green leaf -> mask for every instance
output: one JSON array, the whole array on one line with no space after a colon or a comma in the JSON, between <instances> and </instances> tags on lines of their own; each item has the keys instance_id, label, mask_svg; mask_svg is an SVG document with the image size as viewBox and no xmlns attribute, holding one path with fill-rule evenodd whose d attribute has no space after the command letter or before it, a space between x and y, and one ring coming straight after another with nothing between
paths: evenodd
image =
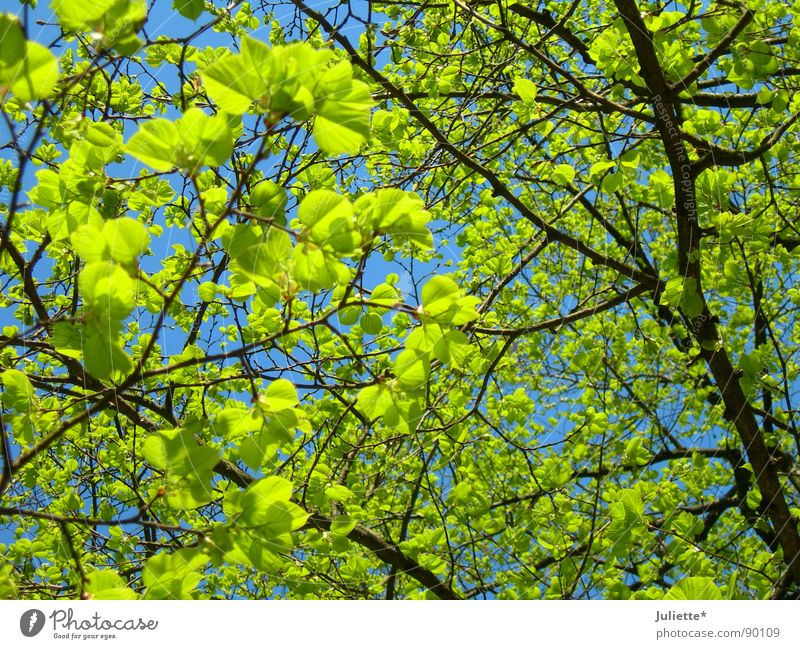
<instances>
[{"instance_id":1,"label":"green leaf","mask_svg":"<svg viewBox=\"0 0 800 649\"><path fill-rule=\"evenodd\" d=\"M10 369L0 373L0 382L3 386L2 403L5 407L12 408L21 413L29 412L35 409L38 401L32 384L28 378L24 373L14 369Z\"/></svg>"},{"instance_id":2,"label":"green leaf","mask_svg":"<svg viewBox=\"0 0 800 649\"><path fill-rule=\"evenodd\" d=\"M272 476L257 481L248 487L240 496L238 506L240 512L236 520L245 527L258 528L262 534L269 538L274 538L296 530L303 526L309 515L300 507L289 501L292 491L292 486L290 482L277 476Z\"/></svg>"},{"instance_id":3,"label":"green leaf","mask_svg":"<svg viewBox=\"0 0 800 649\"><path fill-rule=\"evenodd\" d=\"M350 308L345 308L338 311L337 313L340 324L347 326L354 324L358 322L363 312L361 308L354 307Z\"/></svg>"},{"instance_id":4,"label":"green leaf","mask_svg":"<svg viewBox=\"0 0 800 649\"><path fill-rule=\"evenodd\" d=\"M128 316L135 305L135 285L128 274L121 268L113 263L101 261L89 264L79 273L79 287L84 300L85 306L90 312L91 316L103 327L112 328L123 319Z\"/></svg>"},{"instance_id":5,"label":"green leaf","mask_svg":"<svg viewBox=\"0 0 800 649\"><path fill-rule=\"evenodd\" d=\"M324 492L327 499L334 500L340 502L345 503L352 499L354 495L350 489L343 485L337 484L326 487L325 492Z\"/></svg>"},{"instance_id":6,"label":"green leaf","mask_svg":"<svg viewBox=\"0 0 800 649\"><path fill-rule=\"evenodd\" d=\"M131 138L125 147L126 152L157 171L166 172L176 166L176 152L178 147L179 137L176 124L166 119L153 119L145 122Z\"/></svg>"},{"instance_id":7,"label":"green leaf","mask_svg":"<svg viewBox=\"0 0 800 649\"><path fill-rule=\"evenodd\" d=\"M314 243L302 243L294 248L292 255L294 278L300 288L308 291L315 292L333 287L337 282L341 265L336 259L328 255Z\"/></svg>"},{"instance_id":8,"label":"green leaf","mask_svg":"<svg viewBox=\"0 0 800 649\"><path fill-rule=\"evenodd\" d=\"M213 282L208 281L201 283L198 287L198 295L203 302L213 302L216 298L218 291L218 285Z\"/></svg>"},{"instance_id":9,"label":"green leaf","mask_svg":"<svg viewBox=\"0 0 800 649\"><path fill-rule=\"evenodd\" d=\"M360 321L360 326L365 333L371 335L376 335L380 333L383 327L383 321L380 315L373 313L368 313L363 316Z\"/></svg>"},{"instance_id":10,"label":"green leaf","mask_svg":"<svg viewBox=\"0 0 800 649\"><path fill-rule=\"evenodd\" d=\"M254 435L245 438L239 445L236 451L236 455L249 467L254 470L260 470L272 458L280 448L280 444L271 442L263 433Z\"/></svg>"},{"instance_id":11,"label":"green leaf","mask_svg":"<svg viewBox=\"0 0 800 649\"><path fill-rule=\"evenodd\" d=\"M667 281L666 285L661 297L661 303L680 308L688 318L695 318L703 312L703 304L702 299L697 289L697 284L695 278L687 278L677 277Z\"/></svg>"},{"instance_id":12,"label":"green leaf","mask_svg":"<svg viewBox=\"0 0 800 649\"><path fill-rule=\"evenodd\" d=\"M457 283L447 276L434 276L424 286L421 293L422 303L422 318L423 322L431 320L444 323L450 323L458 310L458 301L462 295Z\"/></svg>"},{"instance_id":13,"label":"green leaf","mask_svg":"<svg viewBox=\"0 0 800 649\"><path fill-rule=\"evenodd\" d=\"M760 490L755 486L748 492L745 500L747 507L755 511L760 505L762 500L762 496Z\"/></svg>"},{"instance_id":14,"label":"green leaf","mask_svg":"<svg viewBox=\"0 0 800 649\"><path fill-rule=\"evenodd\" d=\"M537 94L537 85L530 80L520 77L516 77L514 81L514 89L522 102L527 105L531 106L535 105L535 101Z\"/></svg>"},{"instance_id":15,"label":"green leaf","mask_svg":"<svg viewBox=\"0 0 800 649\"><path fill-rule=\"evenodd\" d=\"M47 48L37 43L28 41L25 46L23 59L14 67L0 71L0 95L3 95L2 86L6 86L19 99L23 101L29 101L45 99L52 95L58 76L58 67L57 60Z\"/></svg>"},{"instance_id":16,"label":"green leaf","mask_svg":"<svg viewBox=\"0 0 800 649\"><path fill-rule=\"evenodd\" d=\"M422 410L417 399L410 399L406 400L392 401L383 414L382 422L388 429L395 429L405 434L411 434L415 433L423 414Z\"/></svg>"},{"instance_id":17,"label":"green leaf","mask_svg":"<svg viewBox=\"0 0 800 649\"><path fill-rule=\"evenodd\" d=\"M263 420L253 409L233 408L228 408L219 413L214 421L214 429L216 434L227 440L232 440L252 432L259 430L263 424Z\"/></svg>"},{"instance_id":18,"label":"green leaf","mask_svg":"<svg viewBox=\"0 0 800 649\"><path fill-rule=\"evenodd\" d=\"M176 122L180 142L178 166L192 171L197 169L199 165L218 166L225 162L231 157L233 150L234 137L227 120L221 115L209 116L199 109L193 107L186 111L181 119Z\"/></svg>"},{"instance_id":19,"label":"green leaf","mask_svg":"<svg viewBox=\"0 0 800 649\"><path fill-rule=\"evenodd\" d=\"M282 569L283 561L276 553L291 550L291 537L287 534L277 538L265 538L256 531L248 530L246 534L235 534L235 549L226 555L226 561L236 562L251 566L258 571L267 574L273 574Z\"/></svg>"},{"instance_id":20,"label":"green leaf","mask_svg":"<svg viewBox=\"0 0 800 649\"><path fill-rule=\"evenodd\" d=\"M274 182L270 181L264 181L255 186L250 195L250 201L257 214L265 218L274 218L281 223L285 223L285 218L284 214L287 201L286 191L281 186Z\"/></svg>"},{"instance_id":21,"label":"green leaf","mask_svg":"<svg viewBox=\"0 0 800 649\"><path fill-rule=\"evenodd\" d=\"M352 205L345 197L329 190L315 190L308 193L300 204L298 211L298 216L301 222L312 230L319 222L351 219L354 213Z\"/></svg>"},{"instance_id":22,"label":"green leaf","mask_svg":"<svg viewBox=\"0 0 800 649\"><path fill-rule=\"evenodd\" d=\"M261 514L254 519L264 521L257 525L259 534L264 538L277 541L285 547L290 545L288 533L298 530L304 526L308 519L309 514L296 504L289 502L271 502Z\"/></svg>"},{"instance_id":23,"label":"green leaf","mask_svg":"<svg viewBox=\"0 0 800 649\"><path fill-rule=\"evenodd\" d=\"M142 580L146 588L145 597L149 599L161 600L168 599L191 599L192 592L204 576L195 570L200 562L204 562L203 558L190 557L179 551L172 554L161 552L148 559L142 571Z\"/></svg>"},{"instance_id":24,"label":"green leaf","mask_svg":"<svg viewBox=\"0 0 800 649\"><path fill-rule=\"evenodd\" d=\"M281 281L281 277L288 269L293 248L288 233L270 227L265 238L260 228L248 225L238 224L224 233L221 237L224 249L234 260L233 269L262 286L269 286ZM235 285L232 279L231 286Z\"/></svg>"},{"instance_id":25,"label":"green leaf","mask_svg":"<svg viewBox=\"0 0 800 649\"><path fill-rule=\"evenodd\" d=\"M107 600L124 600L137 599L138 597L134 591L128 587L126 583L118 573L110 569L102 569L92 571L87 574L87 579L85 587L85 591L90 595L90 599Z\"/></svg>"},{"instance_id":26,"label":"green leaf","mask_svg":"<svg viewBox=\"0 0 800 649\"><path fill-rule=\"evenodd\" d=\"M241 115L253 109L257 112L267 111L275 113L274 118L297 107L294 99L299 89L299 77L296 70L289 70L293 61L290 53L307 49L313 52L305 43L294 46L271 48L261 41L245 36L242 40L241 54L228 55L206 67L200 73L208 95L225 112L235 115ZM297 118L306 119L307 114Z\"/></svg>"},{"instance_id":27,"label":"green leaf","mask_svg":"<svg viewBox=\"0 0 800 649\"><path fill-rule=\"evenodd\" d=\"M288 45L274 48L272 62L270 110L277 115L286 115L297 121L308 120L325 91L317 85L321 76L325 76L327 66L332 57L332 52L327 50L316 50L307 43L298 42ZM257 47L248 55L262 59L267 58L266 46L254 41L250 46L258 44L262 51Z\"/></svg>"},{"instance_id":28,"label":"green leaf","mask_svg":"<svg viewBox=\"0 0 800 649\"><path fill-rule=\"evenodd\" d=\"M589 175L595 180L601 175L608 170L615 167L616 163L610 160L602 160L595 163L590 167L589 171Z\"/></svg>"},{"instance_id":29,"label":"green leaf","mask_svg":"<svg viewBox=\"0 0 800 649\"><path fill-rule=\"evenodd\" d=\"M16 15L8 13L0 13L0 70L4 70L15 66L24 58L26 41L22 27L18 17Z\"/></svg>"},{"instance_id":30,"label":"green leaf","mask_svg":"<svg viewBox=\"0 0 800 649\"><path fill-rule=\"evenodd\" d=\"M374 193L362 196L355 204L359 224L368 231L380 234L389 234L396 243L408 241L422 247L430 247L433 242L432 236L427 227L431 215L424 209L424 204L417 195L397 189L382 189Z\"/></svg>"},{"instance_id":31,"label":"green leaf","mask_svg":"<svg viewBox=\"0 0 800 649\"><path fill-rule=\"evenodd\" d=\"M76 2L72 0L53 0L52 6L65 32L71 33L90 31L99 49L103 50L113 47L122 55L130 55L137 51L141 45L141 40L135 35L143 25L147 17L147 5L145 0L99 0L95 2Z\"/></svg>"},{"instance_id":32,"label":"green leaf","mask_svg":"<svg viewBox=\"0 0 800 649\"><path fill-rule=\"evenodd\" d=\"M225 112L235 115L241 115L247 112L256 97L263 95L267 90L268 86L251 62L241 55L229 55L202 70L201 75L208 96Z\"/></svg>"},{"instance_id":33,"label":"green leaf","mask_svg":"<svg viewBox=\"0 0 800 649\"><path fill-rule=\"evenodd\" d=\"M74 250L86 261L97 261L108 258L105 242L102 236L98 236L103 222L101 216L94 207L78 201L72 201L50 211L45 218L48 232L55 241L71 240ZM80 226L91 224L89 235L86 239L80 238L76 239L75 236Z\"/></svg>"},{"instance_id":34,"label":"green leaf","mask_svg":"<svg viewBox=\"0 0 800 649\"><path fill-rule=\"evenodd\" d=\"M150 464L164 473L167 503L175 509L193 509L209 502L213 497L211 486L214 467L219 459L219 452L211 447L199 444L195 441L194 432L186 428L163 431L149 436L142 445L142 455Z\"/></svg>"},{"instance_id":35,"label":"green leaf","mask_svg":"<svg viewBox=\"0 0 800 649\"><path fill-rule=\"evenodd\" d=\"M242 40L241 54L227 56L205 68L201 74L209 96L226 112L239 115L249 111L268 112L274 121L287 114L299 122L309 118L314 107L315 95L310 91L332 54L327 51L316 51L305 43L295 43L291 45L271 47L246 35Z\"/></svg>"},{"instance_id":36,"label":"green leaf","mask_svg":"<svg viewBox=\"0 0 800 649\"><path fill-rule=\"evenodd\" d=\"M115 148L120 141L120 137L116 130L109 124L104 122L92 122L87 126L85 136L86 142L100 148Z\"/></svg>"},{"instance_id":37,"label":"green leaf","mask_svg":"<svg viewBox=\"0 0 800 649\"><path fill-rule=\"evenodd\" d=\"M356 231L353 206L346 198L328 190L316 190L309 193L300 204L298 211L299 220L306 226L309 238L320 246L326 246L338 253L345 254L353 252L361 243L360 236Z\"/></svg>"},{"instance_id":38,"label":"green leaf","mask_svg":"<svg viewBox=\"0 0 800 649\"><path fill-rule=\"evenodd\" d=\"M685 577L672 586L664 596L664 600L721 600L723 596L711 577Z\"/></svg>"},{"instance_id":39,"label":"green leaf","mask_svg":"<svg viewBox=\"0 0 800 649\"><path fill-rule=\"evenodd\" d=\"M49 169L44 169L36 173L37 184L31 188L28 194L32 201L39 205L49 208L59 208L65 205L68 201L67 191L59 175L55 172Z\"/></svg>"},{"instance_id":40,"label":"green leaf","mask_svg":"<svg viewBox=\"0 0 800 649\"><path fill-rule=\"evenodd\" d=\"M394 372L401 387L408 392L415 392L425 387L430 373L430 362L427 355L412 349L406 349L398 355L394 363Z\"/></svg>"},{"instance_id":41,"label":"green leaf","mask_svg":"<svg viewBox=\"0 0 800 649\"><path fill-rule=\"evenodd\" d=\"M263 401L261 403L266 412L272 413L291 408L293 408L299 404L299 400L295 386L289 381L285 379L277 379L268 386L264 394Z\"/></svg>"},{"instance_id":42,"label":"green leaf","mask_svg":"<svg viewBox=\"0 0 800 649\"><path fill-rule=\"evenodd\" d=\"M727 600L733 600L737 599L738 589L737 583L740 576L740 572L739 569L732 571L728 579L728 582L724 593L721 592L722 597L720 598Z\"/></svg>"},{"instance_id":43,"label":"green leaf","mask_svg":"<svg viewBox=\"0 0 800 649\"><path fill-rule=\"evenodd\" d=\"M52 343L59 352L73 358L80 358L83 345L83 339L80 329L72 323L60 321L53 324L53 333L51 339Z\"/></svg>"},{"instance_id":44,"label":"green leaf","mask_svg":"<svg viewBox=\"0 0 800 649\"><path fill-rule=\"evenodd\" d=\"M204 12L205 6L204 0L173 0L172 7L185 17L191 20L195 20Z\"/></svg>"},{"instance_id":45,"label":"green leaf","mask_svg":"<svg viewBox=\"0 0 800 649\"><path fill-rule=\"evenodd\" d=\"M281 501L289 501L292 494L292 485L290 481L277 476L271 476L252 483L239 497L240 512L250 512L241 517L244 522L253 522L259 515L259 511L266 507L269 503Z\"/></svg>"},{"instance_id":46,"label":"green leaf","mask_svg":"<svg viewBox=\"0 0 800 649\"><path fill-rule=\"evenodd\" d=\"M641 437L636 437L628 441L625 447L624 456L627 462L635 466L643 466L647 465L653 455L647 449L643 447L643 441Z\"/></svg>"},{"instance_id":47,"label":"green leaf","mask_svg":"<svg viewBox=\"0 0 800 649\"><path fill-rule=\"evenodd\" d=\"M618 556L623 556L632 542L634 535L643 527L642 516L644 512L644 505L638 492L633 489L622 489L615 494L614 501L609 504L608 509L611 521L606 533L608 537L613 543L613 553Z\"/></svg>"},{"instance_id":48,"label":"green leaf","mask_svg":"<svg viewBox=\"0 0 800 649\"><path fill-rule=\"evenodd\" d=\"M11 565L0 565L0 599L4 599L8 600L12 599L16 599L20 597L20 592L13 577L13 569Z\"/></svg>"},{"instance_id":49,"label":"green leaf","mask_svg":"<svg viewBox=\"0 0 800 649\"><path fill-rule=\"evenodd\" d=\"M45 47L37 43L26 40L19 19L11 14L0 14L0 100L10 91L23 102L46 98L51 95L58 76L58 65L56 57Z\"/></svg>"},{"instance_id":50,"label":"green leaf","mask_svg":"<svg viewBox=\"0 0 800 649\"><path fill-rule=\"evenodd\" d=\"M123 349L119 338L108 335L108 328L103 326L99 329L92 327L87 330L82 340L82 349L85 368L93 377L102 380L120 378L128 375L133 368L132 361Z\"/></svg>"},{"instance_id":51,"label":"green leaf","mask_svg":"<svg viewBox=\"0 0 800 649\"><path fill-rule=\"evenodd\" d=\"M560 164L555 166L551 172L552 179L559 185L568 185L572 183L576 174L575 170L571 165L565 164Z\"/></svg>"},{"instance_id":52,"label":"green leaf","mask_svg":"<svg viewBox=\"0 0 800 649\"><path fill-rule=\"evenodd\" d=\"M103 229L103 235L107 243L112 259L120 263L127 264L134 263L140 254L146 251L150 241L150 237L144 225L133 219L125 217L106 222Z\"/></svg>"},{"instance_id":53,"label":"green leaf","mask_svg":"<svg viewBox=\"0 0 800 649\"><path fill-rule=\"evenodd\" d=\"M357 521L350 516L345 514L341 514L334 519L331 523L330 530L331 534L336 537L347 537L357 524Z\"/></svg>"},{"instance_id":54,"label":"green leaf","mask_svg":"<svg viewBox=\"0 0 800 649\"><path fill-rule=\"evenodd\" d=\"M438 325L426 325L421 329L425 330L429 340L433 340L432 350L434 357L444 364L458 368L462 367L470 350L467 336L462 331L445 329Z\"/></svg>"},{"instance_id":55,"label":"green leaf","mask_svg":"<svg viewBox=\"0 0 800 649\"><path fill-rule=\"evenodd\" d=\"M176 167L195 175L202 166L220 166L232 156L234 137L226 118L220 115L208 116L200 108L192 107L179 119L174 123L165 119L147 120L131 138L125 147L125 151L157 171L166 172Z\"/></svg>"},{"instance_id":56,"label":"green leaf","mask_svg":"<svg viewBox=\"0 0 800 649\"><path fill-rule=\"evenodd\" d=\"M391 307L395 306L401 301L398 291L392 286L388 284L380 284L373 289L369 297L370 302ZM386 313L389 309L372 309L377 313Z\"/></svg>"},{"instance_id":57,"label":"green leaf","mask_svg":"<svg viewBox=\"0 0 800 649\"><path fill-rule=\"evenodd\" d=\"M374 419L383 415L392 403L391 393L388 387L382 383L365 387L359 391L357 399L357 405L360 411L370 419Z\"/></svg>"},{"instance_id":58,"label":"green leaf","mask_svg":"<svg viewBox=\"0 0 800 649\"><path fill-rule=\"evenodd\" d=\"M299 409L293 408L288 408L276 412L272 412L265 421L264 430L260 441L262 446L268 446L272 444L278 444L282 446L290 444L294 441L294 429L307 429L306 421L301 417L302 413Z\"/></svg>"},{"instance_id":59,"label":"green leaf","mask_svg":"<svg viewBox=\"0 0 800 649\"><path fill-rule=\"evenodd\" d=\"M52 7L63 29L68 32L90 29L99 24L103 17L111 8L117 0L95 0L91 2L77 2L73 0L52 0Z\"/></svg>"},{"instance_id":60,"label":"green leaf","mask_svg":"<svg viewBox=\"0 0 800 649\"><path fill-rule=\"evenodd\" d=\"M319 147L325 152L332 155L351 153L357 153L360 148L370 137L370 110L373 104L368 86L355 80L349 90L328 96L317 109L313 130L314 139Z\"/></svg>"}]
</instances>

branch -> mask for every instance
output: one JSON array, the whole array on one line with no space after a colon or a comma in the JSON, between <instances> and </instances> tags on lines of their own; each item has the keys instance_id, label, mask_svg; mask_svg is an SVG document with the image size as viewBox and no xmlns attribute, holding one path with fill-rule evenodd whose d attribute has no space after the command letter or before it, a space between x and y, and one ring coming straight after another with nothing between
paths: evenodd
<instances>
[{"instance_id":1,"label":"branch","mask_svg":"<svg viewBox=\"0 0 800 649\"><path fill-rule=\"evenodd\" d=\"M800 112L797 112L781 124L769 135L764 137L757 148L746 151L740 151L722 148L697 138L691 140L696 147L707 151L706 155L693 163L692 168L695 175L713 166L739 166L756 160L773 147L786 132L800 117Z\"/></svg>"}]
</instances>

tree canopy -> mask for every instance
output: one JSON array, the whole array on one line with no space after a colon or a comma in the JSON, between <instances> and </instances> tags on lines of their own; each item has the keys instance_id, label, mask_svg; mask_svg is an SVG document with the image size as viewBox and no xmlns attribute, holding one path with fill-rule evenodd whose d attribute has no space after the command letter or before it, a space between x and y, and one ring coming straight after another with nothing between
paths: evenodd
<instances>
[{"instance_id":1,"label":"tree canopy","mask_svg":"<svg viewBox=\"0 0 800 649\"><path fill-rule=\"evenodd\" d=\"M797 414L800 330L799 175L800 4L777 0L679 2L570 0L263 1L25 0L0 14L0 327L0 458L0 596L7 598L641 598L800 598L800 436Z\"/></svg>"}]
</instances>

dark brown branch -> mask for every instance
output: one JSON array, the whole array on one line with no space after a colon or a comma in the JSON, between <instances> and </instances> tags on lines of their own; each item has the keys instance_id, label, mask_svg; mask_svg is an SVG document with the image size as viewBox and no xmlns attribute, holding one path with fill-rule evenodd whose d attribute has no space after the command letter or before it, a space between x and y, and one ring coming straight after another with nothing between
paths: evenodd
<instances>
[{"instance_id":1,"label":"dark brown branch","mask_svg":"<svg viewBox=\"0 0 800 649\"><path fill-rule=\"evenodd\" d=\"M716 166L739 166L756 160L773 147L787 131L800 117L800 112L794 114L777 127L770 135L764 137L756 148L745 151L726 149L700 140L693 143L697 148L708 151L702 158L692 164L692 168L695 176L704 170Z\"/></svg>"}]
</instances>

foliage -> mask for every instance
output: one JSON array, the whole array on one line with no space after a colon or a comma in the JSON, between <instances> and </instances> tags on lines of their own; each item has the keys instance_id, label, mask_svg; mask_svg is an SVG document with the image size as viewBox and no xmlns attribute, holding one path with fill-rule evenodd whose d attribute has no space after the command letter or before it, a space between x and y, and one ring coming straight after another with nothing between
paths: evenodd
<instances>
[{"instance_id":1,"label":"foliage","mask_svg":"<svg viewBox=\"0 0 800 649\"><path fill-rule=\"evenodd\" d=\"M795 598L800 596L800 433L797 429L800 242L797 226L799 6L780 0L676 4L637 0L530 3L502 0L343 3L98 0L89 4L54 0L0 15L0 101L5 132L0 170L1 390L0 596L25 598Z\"/></svg>"}]
</instances>

